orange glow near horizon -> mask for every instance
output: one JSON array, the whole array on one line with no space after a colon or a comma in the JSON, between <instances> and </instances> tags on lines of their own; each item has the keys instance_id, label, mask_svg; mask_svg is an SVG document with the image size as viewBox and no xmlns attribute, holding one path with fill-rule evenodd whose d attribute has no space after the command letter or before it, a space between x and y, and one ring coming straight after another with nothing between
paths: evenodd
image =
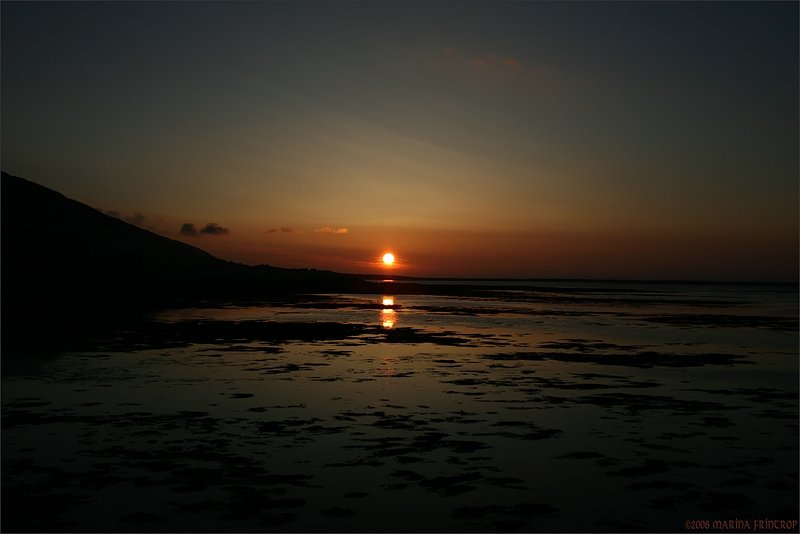
<instances>
[{"instance_id":1,"label":"orange glow near horizon","mask_svg":"<svg viewBox=\"0 0 800 534\"><path fill-rule=\"evenodd\" d=\"M377 275L386 280L400 276L431 277L562 278L711 279L774 280L796 280L798 261L796 251L798 232L796 228L781 233L776 230L768 239L756 233L732 237L710 230L703 236L659 230L612 231L601 228L594 232L569 229L549 232L525 230L506 232L453 229L410 228L391 232L383 228L365 228L340 237L330 234L283 232L270 234L270 247L253 245L264 242L263 232L247 233L243 230L224 237L183 240L223 259L252 265L265 264L286 268L314 268L339 272ZM383 262L384 254L394 255L394 263L390 265Z\"/></svg>"}]
</instances>

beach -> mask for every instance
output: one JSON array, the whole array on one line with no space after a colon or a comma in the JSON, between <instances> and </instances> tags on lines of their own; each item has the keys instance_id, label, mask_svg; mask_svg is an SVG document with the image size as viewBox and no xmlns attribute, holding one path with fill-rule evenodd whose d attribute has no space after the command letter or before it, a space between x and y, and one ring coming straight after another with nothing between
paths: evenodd
<instances>
[{"instance_id":1,"label":"beach","mask_svg":"<svg viewBox=\"0 0 800 534\"><path fill-rule=\"evenodd\" d=\"M798 343L796 286L636 284L553 284L509 289L501 283L464 295L405 294L398 282L396 293L352 294L316 294L245 304L220 302L156 312L59 353L5 362L2 387L4 531L683 531L690 520L796 520L798 496Z\"/></svg>"}]
</instances>

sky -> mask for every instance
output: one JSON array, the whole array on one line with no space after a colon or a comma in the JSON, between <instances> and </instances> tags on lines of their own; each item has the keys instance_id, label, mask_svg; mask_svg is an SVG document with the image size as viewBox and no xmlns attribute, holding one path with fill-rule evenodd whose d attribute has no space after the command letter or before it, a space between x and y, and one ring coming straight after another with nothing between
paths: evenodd
<instances>
[{"instance_id":1,"label":"sky","mask_svg":"<svg viewBox=\"0 0 800 534\"><path fill-rule=\"evenodd\" d=\"M207 250L218 257L243 263L417 276L548 277L798 281L799 201L798 2L182 2L5 2L1 2L0 151L3 170L29 179L137 225ZM378 262L385 251L393 251L398 262L389 269Z\"/></svg>"}]
</instances>

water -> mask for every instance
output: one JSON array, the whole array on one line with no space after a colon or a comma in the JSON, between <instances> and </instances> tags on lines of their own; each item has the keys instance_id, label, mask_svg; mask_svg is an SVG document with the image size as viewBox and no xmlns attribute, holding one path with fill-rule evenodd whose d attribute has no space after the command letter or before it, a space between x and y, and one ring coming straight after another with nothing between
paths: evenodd
<instances>
[{"instance_id":1,"label":"water","mask_svg":"<svg viewBox=\"0 0 800 534\"><path fill-rule=\"evenodd\" d=\"M796 286L580 285L581 290L554 284L538 291L498 286L471 296L400 295L313 295L246 306L232 304L166 311L93 340L88 346L3 373L3 530L108 531L556 531L683 530L686 520L798 519L798 339Z\"/></svg>"}]
</instances>

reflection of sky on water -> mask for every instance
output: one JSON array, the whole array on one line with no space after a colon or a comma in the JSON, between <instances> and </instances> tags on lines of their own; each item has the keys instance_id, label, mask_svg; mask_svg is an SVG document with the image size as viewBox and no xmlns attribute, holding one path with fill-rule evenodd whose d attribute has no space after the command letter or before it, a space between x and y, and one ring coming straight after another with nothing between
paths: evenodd
<instances>
[{"instance_id":1,"label":"reflection of sky on water","mask_svg":"<svg viewBox=\"0 0 800 534\"><path fill-rule=\"evenodd\" d=\"M328 294L312 296L306 301L267 301L260 305L180 309L160 313L154 317L162 321L208 320L244 321L248 320L358 323L388 329L396 328L402 313L402 327L423 328L433 331L456 330L480 334L493 334L525 339L526 343L548 339L560 332L571 332L571 336L616 341L633 338L654 345L675 340L674 330L641 319L651 315L670 315L686 313L743 315L772 314L792 315L796 306L796 291L748 291L736 285L726 292L724 287L691 287L692 292L684 292L682 286L663 285L655 302L645 302L638 290L625 297L621 292L608 295L591 294L598 299L595 303L539 302L535 292L526 300L505 300L506 295L489 293L482 297L430 295L403 295L401 307L397 295L362 295ZM743 347L764 351L779 347L783 340L766 329L717 328L700 330L679 327L681 343L705 343L709 350L736 351ZM715 302L728 301L730 306L680 305L691 295L694 300L708 298ZM649 292L650 285L642 285L642 293Z\"/></svg>"},{"instance_id":2,"label":"reflection of sky on water","mask_svg":"<svg viewBox=\"0 0 800 534\"><path fill-rule=\"evenodd\" d=\"M560 531L567 525L581 531L614 531L634 528L615 524L624 500L627 519L641 531L671 531L679 505L681 517L700 517L711 506L731 515L748 506L753 513L774 515L797 502L797 330L647 322L641 317L663 311L667 306L619 306L612 314L587 305L565 314L537 303L485 298L376 294L372 295L326 295L249 307L227 307L172 311L162 315L163 320L302 322L302 331L326 330L332 322L356 325L351 336L304 339L249 335L208 322L197 327L212 331L211 341L178 345L167 335L162 346L66 354L29 373L3 376L3 488L9 496L35 491L50 502L75 494L64 508L78 522L73 530L137 530L134 518L150 517L146 530L159 531L380 531ZM625 364L623 357L640 353L677 355L652 366ZM732 354L741 358L719 365L707 354ZM707 363L681 366L679 355ZM39 531L52 531L57 525L43 522ZM708 307L706 314L735 312ZM756 314L769 306L738 311ZM396 514L398 501L408 513Z\"/></svg>"}]
</instances>

